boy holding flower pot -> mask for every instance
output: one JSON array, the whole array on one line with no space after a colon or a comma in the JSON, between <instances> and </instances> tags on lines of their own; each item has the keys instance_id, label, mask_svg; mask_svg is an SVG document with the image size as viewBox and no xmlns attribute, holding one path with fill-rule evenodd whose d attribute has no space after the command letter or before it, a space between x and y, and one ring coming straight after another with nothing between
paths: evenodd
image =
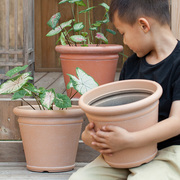
<instances>
[{"instance_id":1,"label":"boy holding flower pot","mask_svg":"<svg viewBox=\"0 0 180 180\"><path fill-rule=\"evenodd\" d=\"M159 122L155 125L143 130L135 132L129 132L119 127L113 126L106 126L96 132L95 132L93 123L88 124L82 135L82 138L86 144L103 154L111 156L116 152L128 148L135 148L147 145L153 143L158 143L158 149L159 151L156 157L150 162L137 167L127 169L113 168L108 165L104 160L101 155L91 163L79 170L70 177L70 180L115 180L119 179L138 180L175 180L180 179L180 95L180 43L173 35L170 28L170 17L168 0L112 0L110 10L110 17L116 28L123 36L124 44L128 45L135 53L125 62L120 76L120 80L133 79L146 79L158 82L163 87L163 94L160 100L159 107Z\"/></svg>"}]
</instances>

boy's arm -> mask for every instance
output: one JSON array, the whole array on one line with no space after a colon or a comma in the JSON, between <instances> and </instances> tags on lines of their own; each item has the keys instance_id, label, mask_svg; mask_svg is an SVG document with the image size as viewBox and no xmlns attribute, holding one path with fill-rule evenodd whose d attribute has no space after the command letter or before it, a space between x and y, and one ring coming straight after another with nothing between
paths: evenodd
<instances>
[{"instance_id":1,"label":"boy's arm","mask_svg":"<svg viewBox=\"0 0 180 180\"><path fill-rule=\"evenodd\" d=\"M104 127L95 134L93 134L93 138L96 140L92 142L93 145L98 147L100 152L100 153L109 154L128 148L134 148L147 145L152 143L158 143L180 134L180 101L173 101L170 113L169 118L166 119L160 122L155 125L143 130L135 132L129 132L119 127L113 126L106 126Z\"/></svg>"}]
</instances>

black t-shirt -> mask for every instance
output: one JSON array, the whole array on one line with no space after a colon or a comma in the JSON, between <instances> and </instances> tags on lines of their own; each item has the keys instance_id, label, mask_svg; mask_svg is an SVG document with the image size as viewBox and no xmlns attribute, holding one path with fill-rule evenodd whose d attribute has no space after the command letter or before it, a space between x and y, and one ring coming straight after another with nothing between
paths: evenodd
<instances>
[{"instance_id":1,"label":"black t-shirt","mask_svg":"<svg viewBox=\"0 0 180 180\"><path fill-rule=\"evenodd\" d=\"M173 101L180 100L180 43L179 40L174 50L167 58L160 62L154 65L148 64L145 57L140 58L135 54L128 58L124 65L120 75L120 80L133 79L145 79L152 80L157 82L161 85L163 89L163 93L160 99L159 106L159 121L161 121L169 117L170 109ZM172 138L158 144L158 149L161 149L167 147L171 145L180 145L180 135L177 136Z\"/></svg>"}]
</instances>

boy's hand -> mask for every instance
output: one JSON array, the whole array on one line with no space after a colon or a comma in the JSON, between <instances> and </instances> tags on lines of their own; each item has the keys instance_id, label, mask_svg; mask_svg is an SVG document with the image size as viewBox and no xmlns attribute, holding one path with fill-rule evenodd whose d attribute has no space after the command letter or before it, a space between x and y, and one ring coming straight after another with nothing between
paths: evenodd
<instances>
[{"instance_id":1,"label":"boy's hand","mask_svg":"<svg viewBox=\"0 0 180 180\"><path fill-rule=\"evenodd\" d=\"M86 127L82 134L82 140L83 140L85 144L98 151L99 151L98 147L95 146L91 143L95 141L93 137L95 135L95 131L94 127L95 127L94 123L89 123Z\"/></svg>"},{"instance_id":2,"label":"boy's hand","mask_svg":"<svg viewBox=\"0 0 180 180\"><path fill-rule=\"evenodd\" d=\"M96 146L100 153L108 155L112 155L113 153L121 150L124 149L131 147L131 143L133 142L133 138L132 133L131 133L124 129L116 126L108 125L110 126L106 126L102 127L102 129L97 131L96 133L92 134L93 137L95 141L92 142L92 145Z\"/></svg>"}]
</instances>

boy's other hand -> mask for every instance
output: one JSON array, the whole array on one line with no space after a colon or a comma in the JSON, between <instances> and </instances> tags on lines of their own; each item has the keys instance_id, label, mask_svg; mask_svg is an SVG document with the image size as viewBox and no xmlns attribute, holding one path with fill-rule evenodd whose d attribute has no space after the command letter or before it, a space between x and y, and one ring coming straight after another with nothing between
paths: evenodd
<instances>
[{"instance_id":1,"label":"boy's other hand","mask_svg":"<svg viewBox=\"0 0 180 180\"><path fill-rule=\"evenodd\" d=\"M95 133L92 134L93 137L95 141L92 141L92 145L97 147L97 148L101 154L111 155L116 152L131 147L131 144L133 140L133 136L132 133L122 128L115 126L110 125L108 126L103 126L101 130L99 130Z\"/></svg>"}]
</instances>

